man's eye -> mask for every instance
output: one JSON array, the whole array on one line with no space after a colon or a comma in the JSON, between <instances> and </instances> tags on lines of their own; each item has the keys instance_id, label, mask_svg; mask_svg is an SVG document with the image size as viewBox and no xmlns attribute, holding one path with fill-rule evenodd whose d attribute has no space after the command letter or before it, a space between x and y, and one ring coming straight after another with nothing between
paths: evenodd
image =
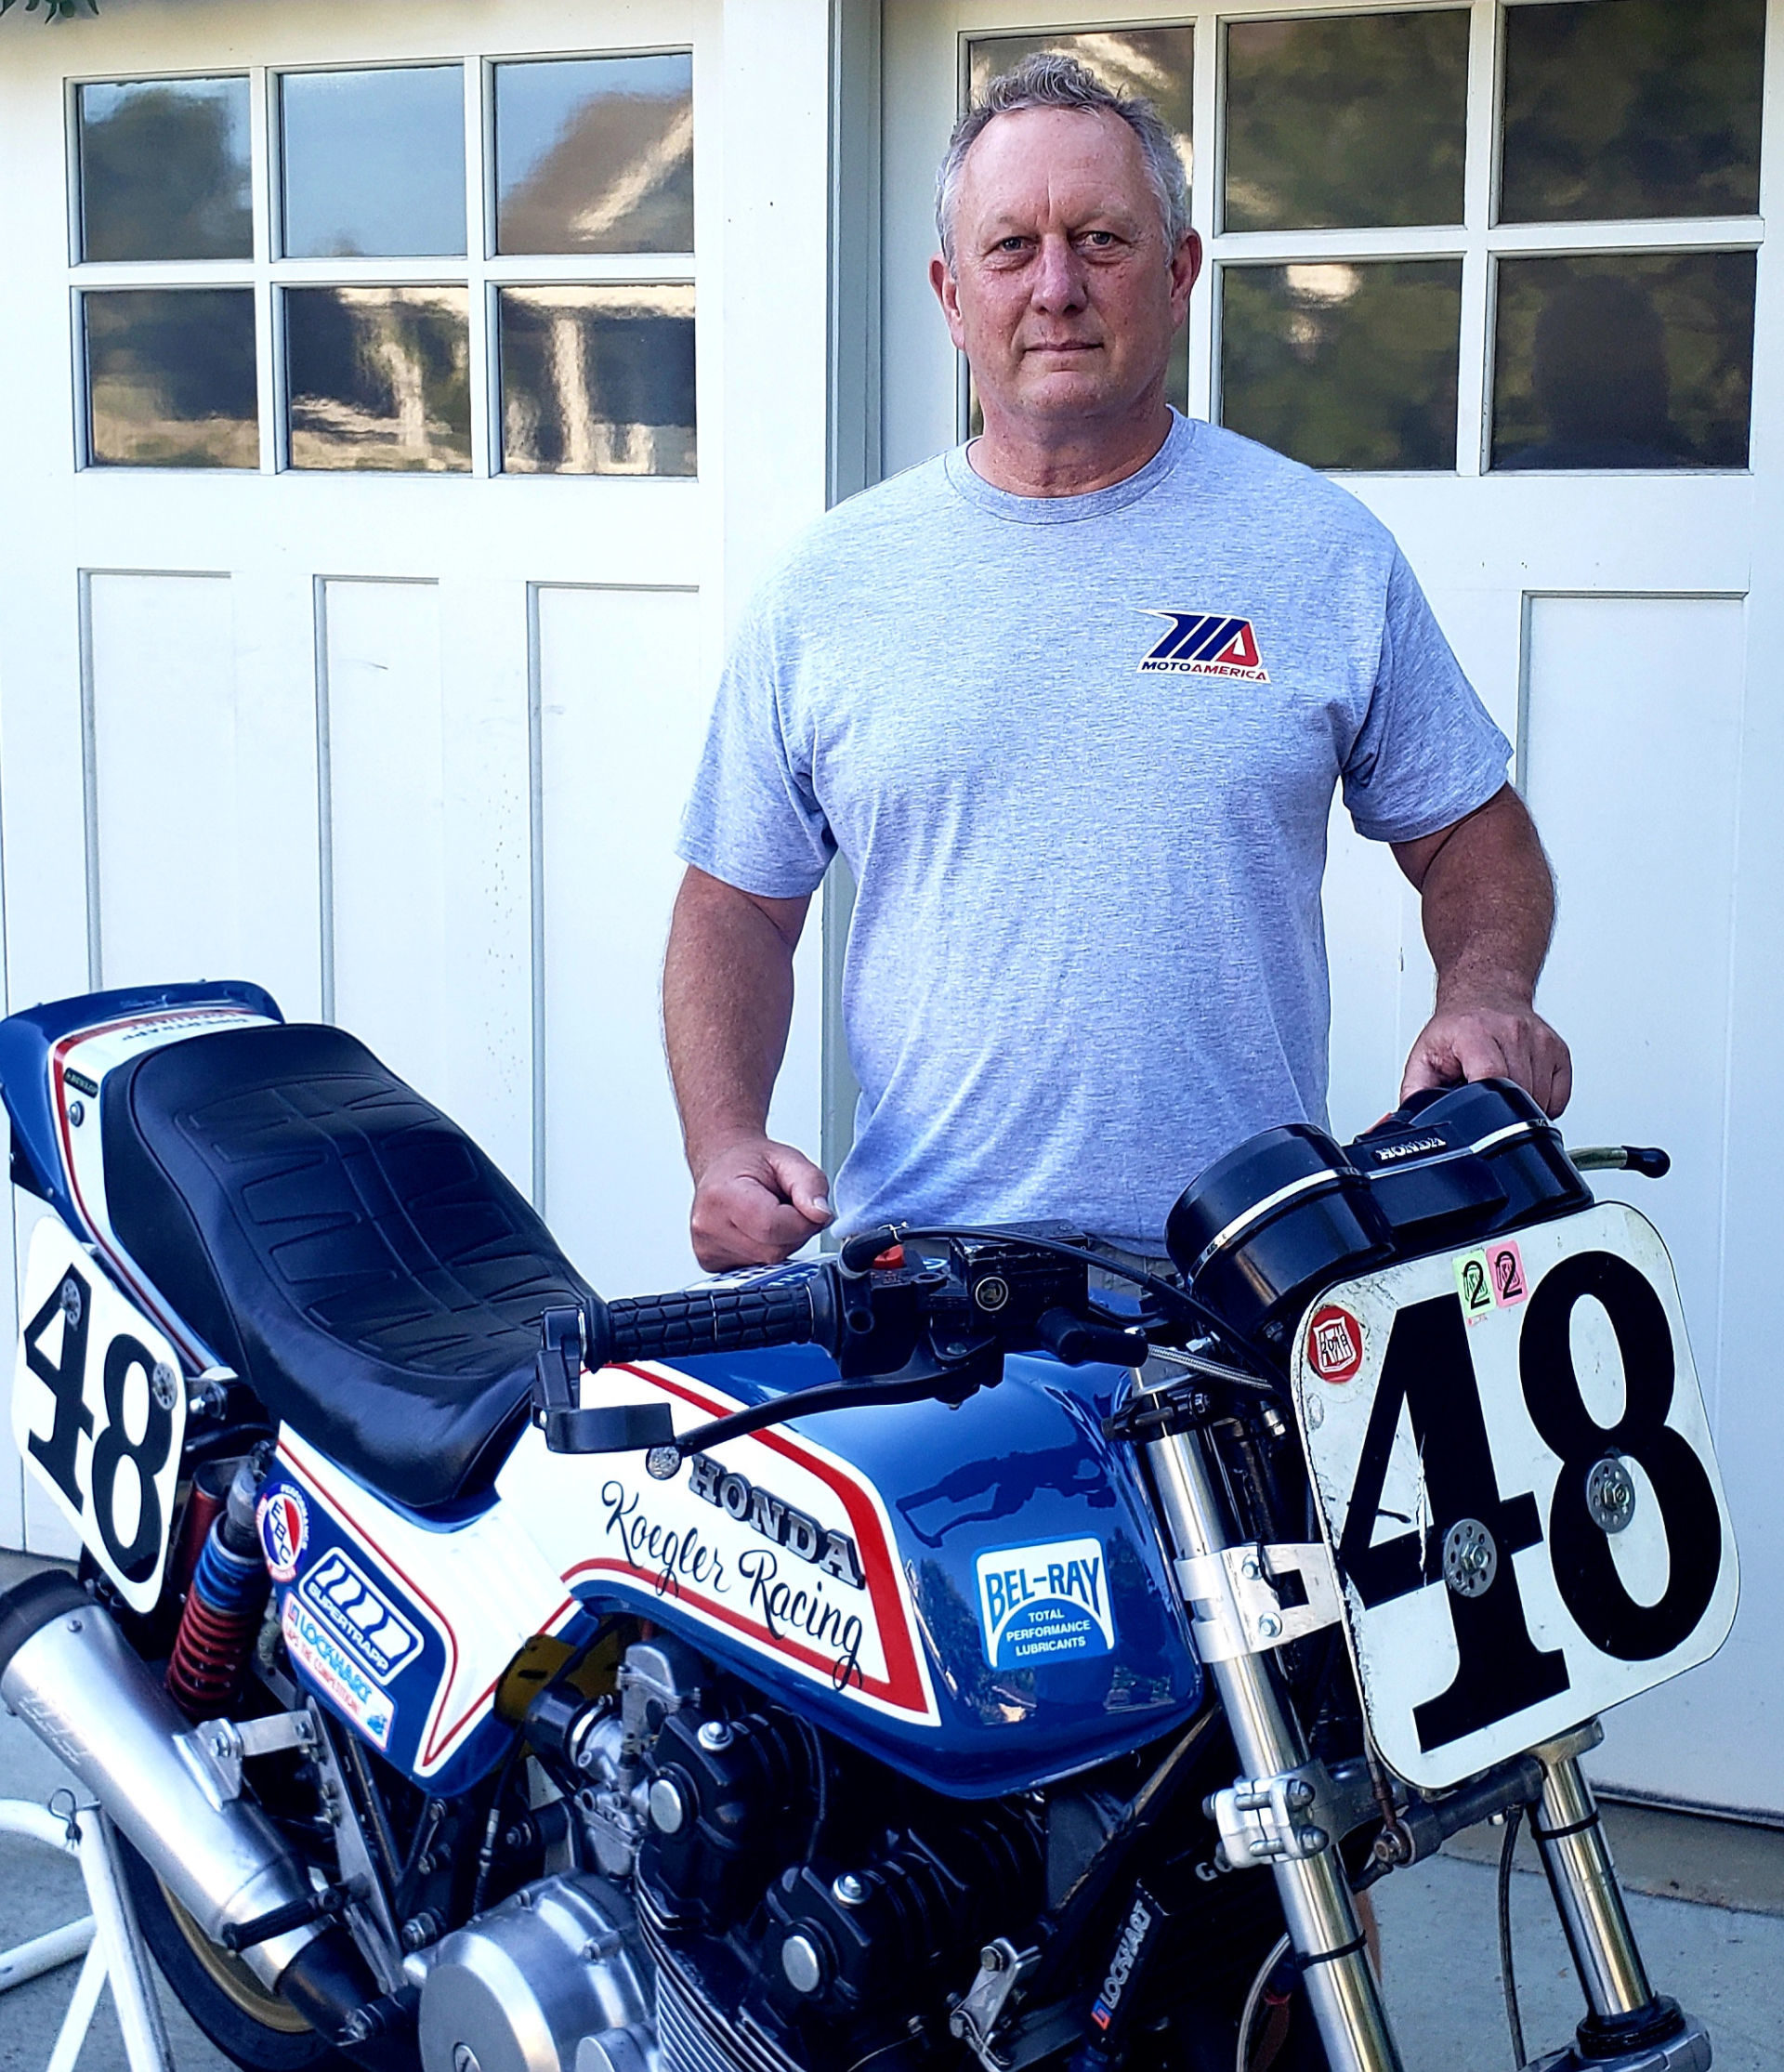
<instances>
[{"instance_id":1,"label":"man's eye","mask_svg":"<svg viewBox=\"0 0 1784 2072\"><path fill-rule=\"evenodd\" d=\"M1025 249L1027 241L1019 236L1013 235L1001 240L996 249L1007 253L1018 253Z\"/></svg>"},{"instance_id":2,"label":"man's eye","mask_svg":"<svg viewBox=\"0 0 1784 2072\"><path fill-rule=\"evenodd\" d=\"M1084 233L1083 242L1094 248L1100 249L1111 248L1117 241L1113 233L1104 230L1095 230Z\"/></svg>"}]
</instances>

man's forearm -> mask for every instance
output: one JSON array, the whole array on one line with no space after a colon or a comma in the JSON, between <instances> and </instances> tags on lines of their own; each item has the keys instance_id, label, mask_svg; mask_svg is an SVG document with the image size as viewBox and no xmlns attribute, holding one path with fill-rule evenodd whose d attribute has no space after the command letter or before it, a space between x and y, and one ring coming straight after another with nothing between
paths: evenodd
<instances>
[{"instance_id":1,"label":"man's forearm","mask_svg":"<svg viewBox=\"0 0 1784 2072\"><path fill-rule=\"evenodd\" d=\"M1571 1089L1571 1065L1566 1043L1533 1009L1534 990L1549 949L1554 916L1554 883L1537 833L1522 802L1508 786L1470 817L1432 836L1396 846L1397 859L1421 896L1423 930L1438 975L1434 1014L1411 1047L1402 1082L1402 1098L1420 1089L1491 1076L1508 1077L1523 1086L1554 1116L1564 1109Z\"/></svg>"},{"instance_id":2,"label":"man's forearm","mask_svg":"<svg viewBox=\"0 0 1784 2072\"><path fill-rule=\"evenodd\" d=\"M690 1167L697 1177L716 1150L738 1138L763 1134L775 1080L785 1052L794 995L793 954L807 901L760 901L690 868L677 896L664 964L663 999L665 1043Z\"/></svg>"},{"instance_id":3,"label":"man's forearm","mask_svg":"<svg viewBox=\"0 0 1784 2072\"><path fill-rule=\"evenodd\" d=\"M1555 914L1553 879L1536 831L1521 803L1509 789L1482 810L1456 826L1428 862L1420 881L1423 928L1437 974L1436 1004L1440 1009L1479 1003L1530 1004L1550 945Z\"/></svg>"}]
</instances>

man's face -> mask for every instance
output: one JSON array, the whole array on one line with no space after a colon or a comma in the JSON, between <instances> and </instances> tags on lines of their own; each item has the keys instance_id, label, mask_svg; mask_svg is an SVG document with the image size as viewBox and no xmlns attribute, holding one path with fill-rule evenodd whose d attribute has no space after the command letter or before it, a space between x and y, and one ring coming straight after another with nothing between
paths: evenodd
<instances>
[{"instance_id":1,"label":"man's face","mask_svg":"<svg viewBox=\"0 0 1784 2072\"><path fill-rule=\"evenodd\" d=\"M957 190L952 269L938 256L930 270L954 343L968 358L988 423L1016 418L1032 431L1129 413L1158 389L1200 263L1200 241L1192 232L1171 253L1136 137L1119 116L1088 111L1032 109L998 116L981 133L967 155Z\"/></svg>"}]
</instances>

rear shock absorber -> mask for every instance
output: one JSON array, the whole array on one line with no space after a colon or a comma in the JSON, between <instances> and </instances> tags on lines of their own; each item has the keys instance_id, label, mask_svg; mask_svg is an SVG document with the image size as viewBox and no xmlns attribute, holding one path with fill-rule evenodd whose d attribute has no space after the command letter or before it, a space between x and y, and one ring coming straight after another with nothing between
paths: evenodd
<instances>
[{"instance_id":1,"label":"rear shock absorber","mask_svg":"<svg viewBox=\"0 0 1784 2072\"><path fill-rule=\"evenodd\" d=\"M194 1719L216 1717L228 1711L237 1694L258 1633L269 1588L256 1522L256 1502L265 1469L265 1448L258 1448L239 1463L227 1500L206 1535L195 1567L165 1674L166 1689L182 1710Z\"/></svg>"}]
</instances>

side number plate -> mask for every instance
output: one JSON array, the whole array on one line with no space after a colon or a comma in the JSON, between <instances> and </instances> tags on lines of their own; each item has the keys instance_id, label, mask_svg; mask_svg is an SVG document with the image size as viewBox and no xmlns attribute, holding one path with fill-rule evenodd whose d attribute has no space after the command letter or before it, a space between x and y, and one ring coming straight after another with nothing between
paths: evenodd
<instances>
[{"instance_id":1,"label":"side number plate","mask_svg":"<svg viewBox=\"0 0 1784 2072\"><path fill-rule=\"evenodd\" d=\"M59 1219L46 1215L35 1226L29 1252L12 1404L12 1430L20 1453L132 1609L146 1613L157 1602L163 1579L186 1418L186 1394L176 1352L162 1332L110 1283Z\"/></svg>"},{"instance_id":2,"label":"side number plate","mask_svg":"<svg viewBox=\"0 0 1784 2072\"><path fill-rule=\"evenodd\" d=\"M1670 1260L1655 1229L1624 1204L1607 1203L1507 1239L1418 1259L1329 1290L1309 1308L1298 1330L1292 1379L1324 1533L1344 1587L1347 1633L1371 1727L1385 1762L1415 1787L1443 1789L1709 1659L1730 1631L1738 1590L1734 1541Z\"/></svg>"}]
</instances>

